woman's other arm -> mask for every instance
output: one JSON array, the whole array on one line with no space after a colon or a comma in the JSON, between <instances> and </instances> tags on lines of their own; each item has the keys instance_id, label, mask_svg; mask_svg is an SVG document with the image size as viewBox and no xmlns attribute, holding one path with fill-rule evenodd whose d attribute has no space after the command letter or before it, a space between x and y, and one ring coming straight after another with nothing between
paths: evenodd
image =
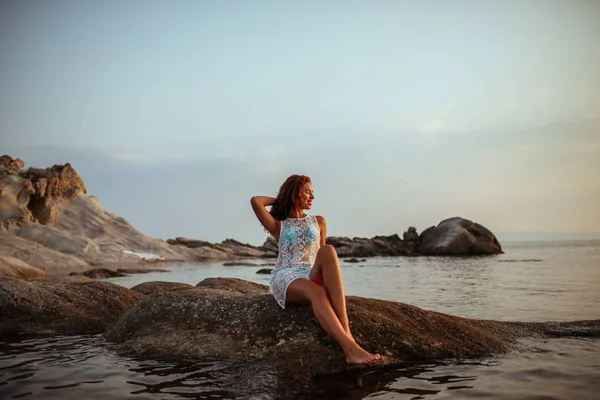
<instances>
[{"instance_id":1,"label":"woman's other arm","mask_svg":"<svg viewBox=\"0 0 600 400\"><path fill-rule=\"evenodd\" d=\"M273 217L265 208L274 204L275 198L266 196L253 196L250 201L254 212L257 217L261 223L270 234L278 241L279 241L280 222L273 218Z\"/></svg>"}]
</instances>

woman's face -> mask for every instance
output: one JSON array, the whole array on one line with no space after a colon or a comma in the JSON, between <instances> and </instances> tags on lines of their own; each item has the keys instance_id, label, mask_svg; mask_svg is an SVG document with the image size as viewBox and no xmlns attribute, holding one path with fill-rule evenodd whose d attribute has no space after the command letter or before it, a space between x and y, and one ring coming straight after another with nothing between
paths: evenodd
<instances>
[{"instance_id":1,"label":"woman's face","mask_svg":"<svg viewBox=\"0 0 600 400\"><path fill-rule=\"evenodd\" d=\"M305 182L300 191L299 198L299 202L298 206L302 209L306 209L307 210L312 208L312 202L314 198L314 193L313 188L311 182Z\"/></svg>"}]
</instances>

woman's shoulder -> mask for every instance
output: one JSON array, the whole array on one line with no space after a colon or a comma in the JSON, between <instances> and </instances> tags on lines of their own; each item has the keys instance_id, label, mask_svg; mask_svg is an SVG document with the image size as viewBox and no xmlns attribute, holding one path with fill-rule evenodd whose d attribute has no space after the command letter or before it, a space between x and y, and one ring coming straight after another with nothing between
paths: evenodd
<instances>
[{"instance_id":1,"label":"woman's shoulder","mask_svg":"<svg viewBox=\"0 0 600 400\"><path fill-rule=\"evenodd\" d=\"M320 225L326 224L326 221L324 217L320 215L317 215L313 217L315 218L315 219L318 223Z\"/></svg>"}]
</instances>

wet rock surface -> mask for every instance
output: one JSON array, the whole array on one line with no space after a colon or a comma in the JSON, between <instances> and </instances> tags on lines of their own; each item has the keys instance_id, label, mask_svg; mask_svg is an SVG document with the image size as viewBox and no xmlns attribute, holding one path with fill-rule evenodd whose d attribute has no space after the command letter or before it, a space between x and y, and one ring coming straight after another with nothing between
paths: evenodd
<instances>
[{"instance_id":1,"label":"wet rock surface","mask_svg":"<svg viewBox=\"0 0 600 400\"><path fill-rule=\"evenodd\" d=\"M110 324L114 322L126 311L143 298L141 294L118 285L105 282L92 281L88 282L42 281L26 281L10 278L0 278L0 335L35 334L73 334L96 331L102 331Z\"/></svg>"}]
</instances>

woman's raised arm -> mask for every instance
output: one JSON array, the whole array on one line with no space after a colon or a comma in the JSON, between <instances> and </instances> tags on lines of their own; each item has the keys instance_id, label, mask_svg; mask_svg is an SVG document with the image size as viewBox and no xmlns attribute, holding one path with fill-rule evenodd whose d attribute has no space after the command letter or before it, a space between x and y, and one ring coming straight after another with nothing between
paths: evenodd
<instances>
[{"instance_id":1,"label":"woman's raised arm","mask_svg":"<svg viewBox=\"0 0 600 400\"><path fill-rule=\"evenodd\" d=\"M256 215L258 219L265 228L278 242L279 240L280 226L280 222L274 218L265 208L274 204L276 198L265 196L253 196L250 202L252 206L253 210Z\"/></svg>"}]
</instances>

